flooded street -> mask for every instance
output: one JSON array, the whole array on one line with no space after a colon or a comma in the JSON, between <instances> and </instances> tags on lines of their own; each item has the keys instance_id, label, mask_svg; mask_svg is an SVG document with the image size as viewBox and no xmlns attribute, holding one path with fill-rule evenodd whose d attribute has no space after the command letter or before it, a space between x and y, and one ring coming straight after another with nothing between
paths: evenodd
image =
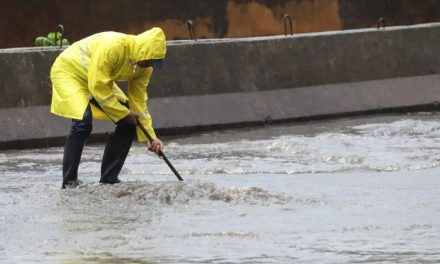
<instances>
[{"instance_id":1,"label":"flooded street","mask_svg":"<svg viewBox=\"0 0 440 264\"><path fill-rule=\"evenodd\" d=\"M378 116L213 132L182 138L165 140L167 156L186 181L178 182L163 160L157 158L137 142L132 149L119 178L125 182L114 185L98 185L103 145L86 145L78 177L85 183L77 189L61 190L61 175L62 147L43 149L0 151L0 263L440 263L440 113L419 113L410 115Z\"/></svg>"}]
</instances>

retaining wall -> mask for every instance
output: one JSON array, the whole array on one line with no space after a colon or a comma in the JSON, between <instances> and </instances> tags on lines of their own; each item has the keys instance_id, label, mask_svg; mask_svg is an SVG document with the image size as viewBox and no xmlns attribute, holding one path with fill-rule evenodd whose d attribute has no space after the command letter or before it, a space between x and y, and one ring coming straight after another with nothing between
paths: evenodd
<instances>
[{"instance_id":1,"label":"retaining wall","mask_svg":"<svg viewBox=\"0 0 440 264\"><path fill-rule=\"evenodd\" d=\"M167 69L155 71L149 87L149 108L159 135L176 134L215 128L319 118L335 116L388 111L437 110L440 97L440 23L381 29L370 29L301 34L287 37L281 36L276 37L190 41L168 41ZM62 144L71 121L49 114L51 89L48 73L52 63L61 50L54 48L29 48L25 49L6 49L0 51L0 147L7 148L46 146ZM114 128L110 122L100 122L95 123L94 134L96 139Z\"/></svg>"}]
</instances>

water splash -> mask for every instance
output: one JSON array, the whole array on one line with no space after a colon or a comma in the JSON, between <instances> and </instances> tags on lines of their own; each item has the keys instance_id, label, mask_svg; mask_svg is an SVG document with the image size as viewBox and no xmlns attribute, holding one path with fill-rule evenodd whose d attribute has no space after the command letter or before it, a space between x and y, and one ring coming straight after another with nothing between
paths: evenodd
<instances>
[{"instance_id":1,"label":"water splash","mask_svg":"<svg viewBox=\"0 0 440 264\"><path fill-rule=\"evenodd\" d=\"M170 157L183 174L284 174L349 172L359 171L363 172L374 171L406 171L428 169L440 166L440 121L400 120L389 123L380 123L352 126L339 127L333 131L309 135L300 135L293 133L260 140L240 140L210 144L188 144L182 145L175 143L169 144L167 148ZM169 170L159 170L155 169L148 170L153 174L168 174ZM136 162L132 162L131 172L137 172ZM144 158L140 153L136 160Z\"/></svg>"},{"instance_id":2,"label":"water splash","mask_svg":"<svg viewBox=\"0 0 440 264\"><path fill-rule=\"evenodd\" d=\"M261 188L255 187L217 187L214 182L196 181L174 182L157 182L153 183L136 181L112 185L99 185L95 184L83 185L78 188L68 190L62 194L62 203L67 204L82 204L82 201L89 203L98 203L105 202L109 204L127 204L150 205L177 205L203 201L207 202L218 201L233 204L257 204L261 205L268 204L285 204L291 201L292 198L283 194L273 194ZM294 201L305 203L311 202L298 199Z\"/></svg>"}]
</instances>

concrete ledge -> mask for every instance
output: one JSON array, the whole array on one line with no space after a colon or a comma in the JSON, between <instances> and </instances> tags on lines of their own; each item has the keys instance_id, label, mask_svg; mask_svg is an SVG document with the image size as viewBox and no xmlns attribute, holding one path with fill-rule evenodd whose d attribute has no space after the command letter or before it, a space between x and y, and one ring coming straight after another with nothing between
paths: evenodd
<instances>
[{"instance_id":1,"label":"concrete ledge","mask_svg":"<svg viewBox=\"0 0 440 264\"><path fill-rule=\"evenodd\" d=\"M350 83L253 92L158 98L149 100L150 110L154 119L154 125L159 135L179 134L209 129L218 128L238 127L253 124L275 123L299 120L308 120L338 116L344 116L362 113L372 113L392 111L435 110L440 110L440 74L432 75ZM2 138L0 142L0 148L20 148L49 146L62 144L70 126L70 120L49 114L49 106L38 106L34 107L0 109ZM93 132L94 136L92 140L100 140L109 132L113 131L114 125L109 121L103 121L95 120Z\"/></svg>"},{"instance_id":2,"label":"concrete ledge","mask_svg":"<svg viewBox=\"0 0 440 264\"><path fill-rule=\"evenodd\" d=\"M260 91L353 82L416 76L440 73L440 22L415 26L391 27L384 30L364 29L303 34L286 37L282 36L232 39L216 39L195 41L168 41L166 69L155 71L149 86L149 94L150 98ZM56 48L19 48L15 49L0 50L0 108L49 105L51 97L51 86L49 78L50 68L57 55L63 50Z\"/></svg>"},{"instance_id":3,"label":"concrete ledge","mask_svg":"<svg viewBox=\"0 0 440 264\"><path fill-rule=\"evenodd\" d=\"M434 111L440 103L440 75L422 76L351 83L327 85L278 90L241 93L232 93L212 95L176 97L155 99L150 103L156 127L162 129L199 127L208 126L219 126L248 123L263 123L269 121L282 121L315 119L322 117L348 115L355 113L378 112L412 109L419 107L425 108L430 105Z\"/></svg>"},{"instance_id":4,"label":"concrete ledge","mask_svg":"<svg viewBox=\"0 0 440 264\"><path fill-rule=\"evenodd\" d=\"M389 111L403 111L419 109L436 110L440 99L440 22L422 25L381 29L365 29L304 34L287 37L281 36L256 38L168 42L167 69L155 72L148 88L150 99L149 106L159 135L178 134L221 127L232 127L269 122L283 122L295 120L306 120L326 117ZM0 147L9 148L48 146L62 142L69 128L70 121L50 114L51 85L48 77L51 64L61 50L56 48L4 49L0 53ZM103 136L114 128L110 122L95 122L93 137Z\"/></svg>"}]
</instances>

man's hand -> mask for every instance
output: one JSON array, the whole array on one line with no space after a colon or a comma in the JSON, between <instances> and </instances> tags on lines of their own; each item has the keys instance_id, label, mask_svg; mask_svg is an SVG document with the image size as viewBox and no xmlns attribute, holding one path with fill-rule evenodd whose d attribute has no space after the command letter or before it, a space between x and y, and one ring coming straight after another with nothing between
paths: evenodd
<instances>
[{"instance_id":1,"label":"man's hand","mask_svg":"<svg viewBox=\"0 0 440 264\"><path fill-rule=\"evenodd\" d=\"M154 141L148 143L148 148L149 150L158 154L162 151L163 151L163 146L164 148L162 141L157 138L156 138L152 140Z\"/></svg>"},{"instance_id":2,"label":"man's hand","mask_svg":"<svg viewBox=\"0 0 440 264\"><path fill-rule=\"evenodd\" d=\"M136 125L138 124L139 115L133 112L131 112L121 120L125 121L124 122L129 124Z\"/></svg>"}]
</instances>

